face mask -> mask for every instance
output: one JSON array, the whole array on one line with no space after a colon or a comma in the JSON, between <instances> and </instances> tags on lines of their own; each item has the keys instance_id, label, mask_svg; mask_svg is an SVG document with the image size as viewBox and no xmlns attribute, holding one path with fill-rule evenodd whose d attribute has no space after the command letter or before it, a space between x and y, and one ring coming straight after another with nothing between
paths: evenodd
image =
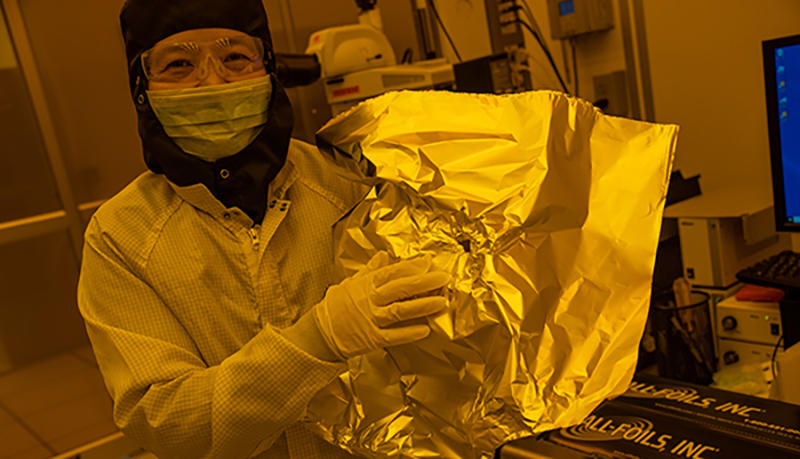
<instances>
[{"instance_id":1,"label":"face mask","mask_svg":"<svg viewBox=\"0 0 800 459\"><path fill-rule=\"evenodd\" d=\"M272 94L272 86L270 75L240 82L196 88L169 90L157 90L147 91L151 107L169 137L185 152L210 162L236 154L250 144L260 133L267 121L267 111Z\"/></svg>"}]
</instances>

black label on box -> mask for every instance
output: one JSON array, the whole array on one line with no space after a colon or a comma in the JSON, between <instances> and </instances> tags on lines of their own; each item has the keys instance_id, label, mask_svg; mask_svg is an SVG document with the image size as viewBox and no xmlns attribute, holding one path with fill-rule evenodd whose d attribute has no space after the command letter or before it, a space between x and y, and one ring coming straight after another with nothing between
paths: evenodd
<instances>
[{"instance_id":1,"label":"black label on box","mask_svg":"<svg viewBox=\"0 0 800 459\"><path fill-rule=\"evenodd\" d=\"M776 401L729 392L691 384L667 380L651 375L637 374L628 391L615 400L676 417L699 425L705 428L747 437L759 442L778 445L800 452L800 407Z\"/></svg>"},{"instance_id":2,"label":"black label on box","mask_svg":"<svg viewBox=\"0 0 800 459\"><path fill-rule=\"evenodd\" d=\"M605 403L586 418L578 425L546 433L540 439L595 457L647 458L658 457L697 459L713 459L753 457L795 457L800 451L778 445L763 443L717 431L702 429L671 416L662 415L639 409L628 404L611 401Z\"/></svg>"}]
</instances>

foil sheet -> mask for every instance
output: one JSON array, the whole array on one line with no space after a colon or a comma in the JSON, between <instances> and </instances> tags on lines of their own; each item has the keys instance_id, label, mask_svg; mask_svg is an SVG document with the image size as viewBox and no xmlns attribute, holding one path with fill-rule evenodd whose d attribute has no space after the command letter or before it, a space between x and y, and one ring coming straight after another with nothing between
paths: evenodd
<instances>
[{"instance_id":1,"label":"foil sheet","mask_svg":"<svg viewBox=\"0 0 800 459\"><path fill-rule=\"evenodd\" d=\"M494 449L507 441L578 423L604 400L624 392L632 378L649 305L652 273L678 127L607 116L585 102L550 90L499 96L428 91L390 93L367 101L332 120L317 133L318 146L346 168L349 178L369 184L372 191L336 226L336 263L341 279L363 268L374 253L384 250L397 260L432 254L435 266L452 274L448 311L428 319L433 333L421 342L381 350L348 360L348 371L311 401L305 418L309 427L332 443L365 457L491 457Z\"/></svg>"}]
</instances>

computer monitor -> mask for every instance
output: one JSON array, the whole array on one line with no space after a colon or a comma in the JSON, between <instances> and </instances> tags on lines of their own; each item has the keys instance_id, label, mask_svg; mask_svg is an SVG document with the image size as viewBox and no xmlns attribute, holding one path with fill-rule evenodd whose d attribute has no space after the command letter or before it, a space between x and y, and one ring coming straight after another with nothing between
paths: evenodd
<instances>
[{"instance_id":1,"label":"computer monitor","mask_svg":"<svg viewBox=\"0 0 800 459\"><path fill-rule=\"evenodd\" d=\"M800 35L796 35L762 42L768 122L776 227L778 231L800 231ZM800 341L800 299L795 291L791 291L780 303L780 308L784 349L789 347Z\"/></svg>"},{"instance_id":2,"label":"computer monitor","mask_svg":"<svg viewBox=\"0 0 800 459\"><path fill-rule=\"evenodd\" d=\"M762 42L767 106L767 114L773 184L775 217L777 230L800 232L800 35L796 35Z\"/></svg>"}]
</instances>

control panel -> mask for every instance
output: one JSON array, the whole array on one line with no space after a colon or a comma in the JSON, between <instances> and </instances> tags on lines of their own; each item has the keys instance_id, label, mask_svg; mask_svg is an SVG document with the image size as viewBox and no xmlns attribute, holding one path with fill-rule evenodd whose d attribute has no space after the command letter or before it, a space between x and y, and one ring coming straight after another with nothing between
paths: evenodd
<instances>
[{"instance_id":1,"label":"control panel","mask_svg":"<svg viewBox=\"0 0 800 459\"><path fill-rule=\"evenodd\" d=\"M507 52L510 47L524 47L525 43L524 34L520 22L519 10L521 7L516 0L487 0L485 3L487 21L491 43L492 51L495 54Z\"/></svg>"},{"instance_id":2,"label":"control panel","mask_svg":"<svg viewBox=\"0 0 800 459\"><path fill-rule=\"evenodd\" d=\"M552 39L562 39L592 32L610 29L614 24L614 12L611 0L547 0Z\"/></svg>"},{"instance_id":3,"label":"control panel","mask_svg":"<svg viewBox=\"0 0 800 459\"><path fill-rule=\"evenodd\" d=\"M719 349L720 355L719 364L720 368L737 364L746 364L770 361L774 350L774 343L771 345L745 342L743 341L720 338L719 343ZM781 355L783 352L782 346L777 350L777 355Z\"/></svg>"},{"instance_id":4,"label":"control panel","mask_svg":"<svg viewBox=\"0 0 800 459\"><path fill-rule=\"evenodd\" d=\"M779 306L777 302L761 302L739 301L732 297L719 302L716 306L716 331L719 338L733 339L755 343L774 345L782 334ZM721 353L720 357L724 357Z\"/></svg>"}]
</instances>

